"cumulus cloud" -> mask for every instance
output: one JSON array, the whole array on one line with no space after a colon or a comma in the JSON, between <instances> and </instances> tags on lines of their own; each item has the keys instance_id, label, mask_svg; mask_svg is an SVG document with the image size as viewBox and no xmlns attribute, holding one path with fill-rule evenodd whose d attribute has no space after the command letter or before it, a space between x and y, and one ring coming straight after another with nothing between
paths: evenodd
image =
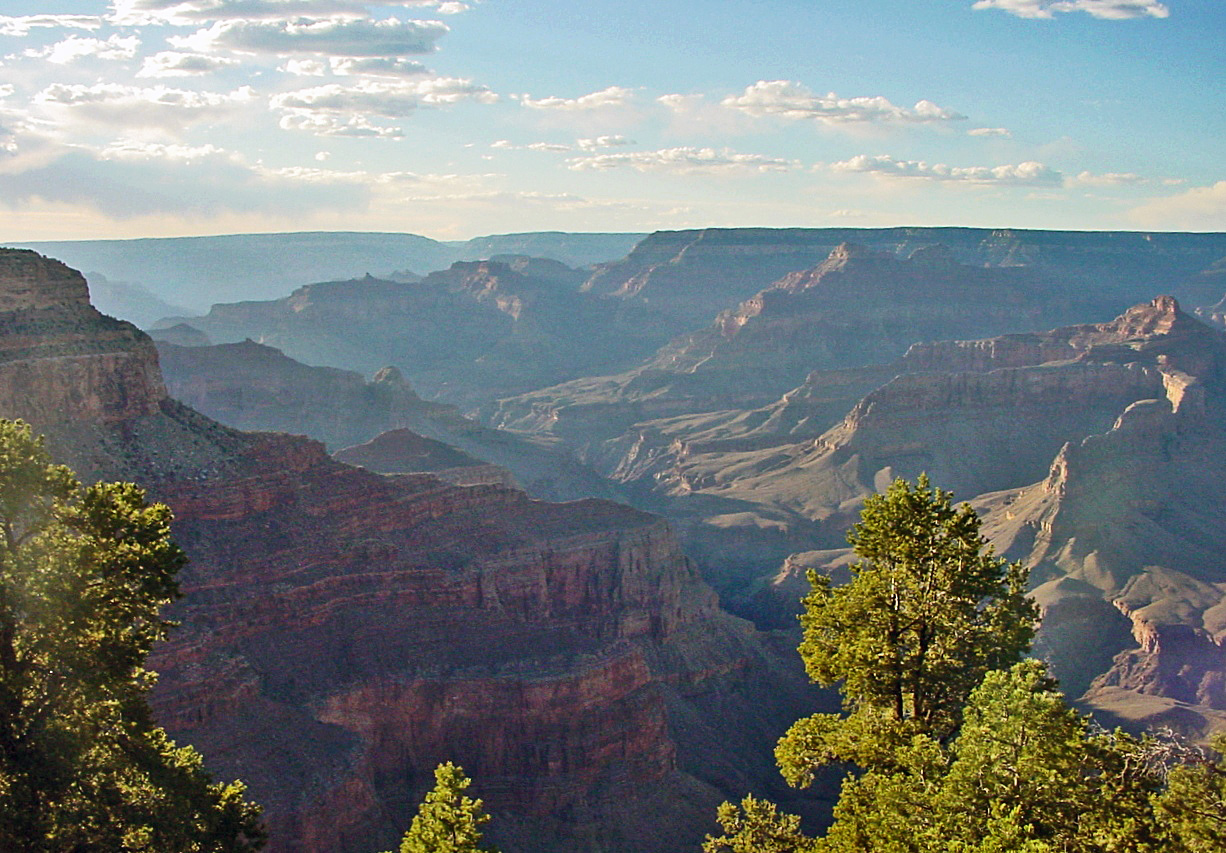
<instances>
[{"instance_id":1,"label":"cumulus cloud","mask_svg":"<svg viewBox=\"0 0 1226 853\"><path fill-rule=\"evenodd\" d=\"M973 128L967 132L969 136L984 137L992 137L1011 138L1011 133L1008 129L999 127L993 128L989 127Z\"/></svg>"},{"instance_id":2,"label":"cumulus cloud","mask_svg":"<svg viewBox=\"0 0 1226 853\"><path fill-rule=\"evenodd\" d=\"M182 49L209 54L218 50L285 55L310 54L344 57L396 57L411 54L424 54L434 50L435 42L448 32L448 26L437 21L385 19L381 20L334 17L320 20L304 18L289 20L242 20L220 21L189 36L170 37L171 44Z\"/></svg>"},{"instance_id":3,"label":"cumulus cloud","mask_svg":"<svg viewBox=\"0 0 1226 853\"><path fill-rule=\"evenodd\" d=\"M635 144L632 140L623 135L617 134L615 135L604 135L593 138L581 138L576 141L576 146L583 151L594 151L608 148L625 146Z\"/></svg>"},{"instance_id":4,"label":"cumulus cloud","mask_svg":"<svg viewBox=\"0 0 1226 853\"><path fill-rule=\"evenodd\" d=\"M1098 19L1119 20L1145 17L1164 18L1169 17L1169 9L1162 3L1155 0L977 0L972 7L977 10L998 9L1022 18L1037 19L1051 19L1058 13L1084 12Z\"/></svg>"},{"instance_id":5,"label":"cumulus cloud","mask_svg":"<svg viewBox=\"0 0 1226 853\"><path fill-rule=\"evenodd\" d=\"M415 76L429 73L429 69L419 62L399 57L366 57L362 58L334 57L330 60L330 66L333 73L339 76L354 76L359 75L389 77Z\"/></svg>"},{"instance_id":6,"label":"cumulus cloud","mask_svg":"<svg viewBox=\"0 0 1226 853\"><path fill-rule=\"evenodd\" d=\"M239 64L237 60L204 54L172 51L163 51L145 58L141 69L137 72L136 76L146 78L162 78L195 76L211 73L221 69Z\"/></svg>"},{"instance_id":7,"label":"cumulus cloud","mask_svg":"<svg viewBox=\"0 0 1226 853\"><path fill-rule=\"evenodd\" d=\"M560 143L541 142L537 142L521 145L513 143L505 139L492 142L489 148L501 150L528 150L544 152L568 152L572 150L572 146Z\"/></svg>"},{"instance_id":8,"label":"cumulus cloud","mask_svg":"<svg viewBox=\"0 0 1226 853\"><path fill-rule=\"evenodd\" d=\"M196 146L177 144L153 143L134 140L120 140L105 147L98 152L99 159L107 160L150 161L154 160L193 163L208 159L217 159L238 162L240 158L234 153L210 144Z\"/></svg>"},{"instance_id":9,"label":"cumulus cloud","mask_svg":"<svg viewBox=\"0 0 1226 853\"><path fill-rule=\"evenodd\" d=\"M1087 171L1083 171L1070 179L1070 183L1089 186L1109 186L1132 185L1144 183L1145 179L1134 173L1116 173L1112 172L1097 174Z\"/></svg>"},{"instance_id":10,"label":"cumulus cloud","mask_svg":"<svg viewBox=\"0 0 1226 853\"><path fill-rule=\"evenodd\" d=\"M483 103L492 103L498 98L486 87L465 79L441 77L418 81L385 82L361 80L352 86L331 84L274 95L270 102L273 109L333 113L360 113L395 118L406 117L421 105L436 106L471 100Z\"/></svg>"},{"instance_id":11,"label":"cumulus cloud","mask_svg":"<svg viewBox=\"0 0 1226 853\"><path fill-rule=\"evenodd\" d=\"M578 171L603 171L626 167L642 172L668 172L680 174L711 172L751 172L786 171L796 167L792 161L758 155L738 153L726 148L719 150L711 148L677 147L646 152L623 152L572 158L566 161L569 168Z\"/></svg>"},{"instance_id":12,"label":"cumulus cloud","mask_svg":"<svg viewBox=\"0 0 1226 853\"><path fill-rule=\"evenodd\" d=\"M542 110L578 111L624 106L633 99L633 91L619 86L610 86L605 89L575 98L565 98L554 96L535 99L526 94L517 97L524 107Z\"/></svg>"},{"instance_id":13,"label":"cumulus cloud","mask_svg":"<svg viewBox=\"0 0 1226 853\"><path fill-rule=\"evenodd\" d=\"M370 121L371 116L394 119L407 117L421 106L440 106L465 101L492 103L498 98L485 87L467 80L454 78L433 78L425 80L388 82L361 80L351 87L331 84L274 95L270 102L271 107L284 112L279 124L283 129L310 132L317 135L380 138L398 138L404 135L401 128L379 126Z\"/></svg>"},{"instance_id":14,"label":"cumulus cloud","mask_svg":"<svg viewBox=\"0 0 1226 853\"><path fill-rule=\"evenodd\" d=\"M134 58L142 41L136 36L121 37L116 33L105 40L89 37L70 36L59 42L40 49L31 49L24 51L24 56L34 58L43 58L54 64L67 64L85 57L93 57L105 60L122 60Z\"/></svg>"},{"instance_id":15,"label":"cumulus cloud","mask_svg":"<svg viewBox=\"0 0 1226 853\"><path fill-rule=\"evenodd\" d=\"M831 164L830 169L840 172L870 173L889 177L986 184L1030 186L1046 186L1061 185L1063 178L1061 173L1037 162L1029 161L1014 165L1003 165L992 167L954 167L943 164L931 164L921 161L899 160L886 155L875 156L859 155L847 160Z\"/></svg>"},{"instance_id":16,"label":"cumulus cloud","mask_svg":"<svg viewBox=\"0 0 1226 853\"><path fill-rule=\"evenodd\" d=\"M1129 211L1131 218L1144 226L1176 230L1209 231L1226 229L1226 181L1219 181L1210 186L1195 187L1176 195L1150 200Z\"/></svg>"},{"instance_id":17,"label":"cumulus cloud","mask_svg":"<svg viewBox=\"0 0 1226 853\"><path fill-rule=\"evenodd\" d=\"M111 83L99 83L92 86L56 83L39 92L33 99L35 104L70 117L106 125L153 127L174 130L193 122L221 117L256 99L254 90L246 86L229 93L199 92L161 86L143 88Z\"/></svg>"},{"instance_id":18,"label":"cumulus cloud","mask_svg":"<svg viewBox=\"0 0 1226 853\"><path fill-rule=\"evenodd\" d=\"M319 136L332 137L394 139L404 138L403 128L375 125L366 116L357 115L346 118L320 113L292 112L281 117L279 125L282 129L312 133Z\"/></svg>"},{"instance_id":19,"label":"cumulus cloud","mask_svg":"<svg viewBox=\"0 0 1226 853\"><path fill-rule=\"evenodd\" d=\"M316 59L290 59L279 70L298 76L324 76L328 71L330 66L327 62Z\"/></svg>"},{"instance_id":20,"label":"cumulus cloud","mask_svg":"<svg viewBox=\"0 0 1226 853\"><path fill-rule=\"evenodd\" d=\"M467 10L468 4L446 0L333 0L112 0L112 20L116 23L130 25L161 23L188 25L221 20L285 20L300 17L333 17L366 18L370 6L431 9L441 14L453 14Z\"/></svg>"},{"instance_id":21,"label":"cumulus cloud","mask_svg":"<svg viewBox=\"0 0 1226 853\"><path fill-rule=\"evenodd\" d=\"M740 95L728 96L721 102L724 107L741 111L755 117L775 115L790 119L811 119L831 124L874 122L931 123L965 120L965 116L927 100L921 100L912 108L896 106L882 96L843 98L832 92L822 96L795 82L777 80L773 81L760 81L751 85Z\"/></svg>"},{"instance_id":22,"label":"cumulus cloud","mask_svg":"<svg viewBox=\"0 0 1226 853\"><path fill-rule=\"evenodd\" d=\"M41 14L22 16L0 16L0 36L27 36L32 29L41 28L61 28L95 30L102 26L104 20L99 16L59 14Z\"/></svg>"}]
</instances>

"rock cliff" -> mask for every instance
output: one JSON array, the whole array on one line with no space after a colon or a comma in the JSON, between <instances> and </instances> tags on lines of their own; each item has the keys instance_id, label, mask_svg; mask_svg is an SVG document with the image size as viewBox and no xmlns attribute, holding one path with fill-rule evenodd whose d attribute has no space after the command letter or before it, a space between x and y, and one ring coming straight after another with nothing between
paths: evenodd
<instances>
[{"instance_id":1,"label":"rock cliff","mask_svg":"<svg viewBox=\"0 0 1226 853\"><path fill-rule=\"evenodd\" d=\"M0 291L5 297L0 348L38 367L29 373L52 389L80 384L74 430L55 411L20 409L24 393L6 385L0 392L0 416L27 415L38 429L56 433L56 451L93 461L92 475L136 477L176 512L175 534L193 559L181 578L184 596L171 615L182 625L150 660L159 675L154 712L176 737L199 746L221 777L242 776L267 811L275 851L366 851L388 847L405 827L437 761L458 759L475 778L495 820L490 833L507 851L601 849L653 852L691 849L708 827L714 804L770 777L769 744L802 707L800 679L747 624L725 615L659 518L603 500L548 505L499 484L459 488L425 473L384 477L335 462L320 443L288 435L242 433L220 426L163 396L149 339L88 309L78 277L38 255L0 252ZM39 312L76 312L75 336L46 334L59 325L29 325ZM118 358L141 364L137 382L110 368ZM113 392L132 408L92 405Z\"/></svg>"},{"instance_id":2,"label":"rock cliff","mask_svg":"<svg viewBox=\"0 0 1226 853\"><path fill-rule=\"evenodd\" d=\"M158 345L167 388L172 397L229 426L246 430L263 430L304 434L322 441L335 450L368 443L384 432L409 429L421 437L453 447L476 460L470 464L497 466L534 497L550 500L572 500L585 497L619 497L616 486L558 449L529 438L491 429L461 415L454 406L420 399L397 368L382 368L368 382L358 373L332 368L306 366L271 347L247 341L235 344L186 347L163 342ZM402 459L394 464L388 454L378 454L381 463L370 457L353 462L384 473L434 469L405 469ZM465 473L460 480L490 482L494 470Z\"/></svg>"},{"instance_id":3,"label":"rock cliff","mask_svg":"<svg viewBox=\"0 0 1226 853\"><path fill-rule=\"evenodd\" d=\"M495 399L581 375L626 366L646 356L676 332L659 326L653 309L579 292L582 274L559 263L540 259L513 257L495 261L458 262L415 283L370 278L310 284L277 301L218 304L205 317L169 318L162 326L184 321L220 344L249 338L276 347L292 358L314 365L327 365L368 374L388 364L398 364L421 393L473 408Z\"/></svg>"},{"instance_id":4,"label":"rock cliff","mask_svg":"<svg viewBox=\"0 0 1226 853\"><path fill-rule=\"evenodd\" d=\"M505 428L558 435L591 460L609 457L598 445L613 439L625 445L644 422L711 412L769 407L813 372L893 363L917 342L1009 333L1074 321L1103 311L1103 299L1066 292L1049 276L1029 268L975 267L958 263L947 248L936 246L919 249L906 259L853 244L838 244L821 263L786 275L732 309L721 312L706 329L678 337L633 371L613 376L582 379L501 401L489 421ZM852 382L843 401L850 403L873 386ZM838 420L833 408L826 415Z\"/></svg>"}]
</instances>

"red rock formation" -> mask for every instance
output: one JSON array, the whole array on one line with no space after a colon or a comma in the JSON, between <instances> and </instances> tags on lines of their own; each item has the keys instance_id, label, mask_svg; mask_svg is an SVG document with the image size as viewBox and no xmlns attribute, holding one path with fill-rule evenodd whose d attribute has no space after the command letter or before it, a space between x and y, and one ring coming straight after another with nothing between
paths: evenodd
<instances>
[{"instance_id":1,"label":"red rock formation","mask_svg":"<svg viewBox=\"0 0 1226 853\"><path fill-rule=\"evenodd\" d=\"M139 332L84 310L78 294L75 307L27 309L17 296L0 329L12 328L29 313L73 310L80 320L77 338L29 337L55 357L24 356L60 386L94 379L147 402L123 420L106 409L74 409L78 430L32 412L36 428L59 430L59 446L94 460L94 470L139 477L176 512L175 534L193 560L181 576L184 597L173 610L180 627L150 658L160 676L153 699L156 716L176 737L200 747L219 776L244 778L266 811L275 851L358 853L386 847L403 831L437 761L459 760L473 776L496 819L490 833L509 851L565 851L581 846L655 852L696 845L717 801L755 784L769 768L751 756L769 756L769 743L796 713L795 675L774 670L773 656L746 624L724 615L660 519L598 499L549 505L501 485L458 488L423 473L386 477L334 462L321 444L292 436L235 433L163 398L153 382L126 387L127 374L106 372L115 358L151 357L152 347ZM35 269L8 292L59 270L51 261L22 256ZM2 388L0 415L16 414L3 406L21 398L18 389ZM55 348L70 345L94 349L66 362ZM659 812L650 829L624 817L638 808L638 817ZM108 335L118 329L131 347L116 353Z\"/></svg>"}]
</instances>

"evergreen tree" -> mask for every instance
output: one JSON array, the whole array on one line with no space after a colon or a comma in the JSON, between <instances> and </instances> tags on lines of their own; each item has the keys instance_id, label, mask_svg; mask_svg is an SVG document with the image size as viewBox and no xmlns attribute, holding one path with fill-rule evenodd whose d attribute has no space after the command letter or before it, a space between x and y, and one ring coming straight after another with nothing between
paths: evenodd
<instances>
[{"instance_id":1,"label":"evergreen tree","mask_svg":"<svg viewBox=\"0 0 1226 853\"><path fill-rule=\"evenodd\" d=\"M800 817L778 811L777 805L748 795L738 806L725 802L718 809L717 818L725 835L717 837L708 835L703 845L703 853L805 853L813 849L814 842L800 832Z\"/></svg>"},{"instance_id":2,"label":"evergreen tree","mask_svg":"<svg viewBox=\"0 0 1226 853\"><path fill-rule=\"evenodd\" d=\"M836 821L817 849L842 853L949 850L969 851L1064 851L1070 853L1177 850L1166 843L1149 802L1161 785L1161 774L1144 760L1144 743L1121 733L1098 732L1067 706L1038 661L1024 661L1005 671L989 672L967 702L963 726L948 746L923 733L896 754L892 767L846 778L835 813Z\"/></svg>"},{"instance_id":3,"label":"evergreen tree","mask_svg":"<svg viewBox=\"0 0 1226 853\"><path fill-rule=\"evenodd\" d=\"M866 768L891 762L894 751L918 733L946 740L956 732L964 703L987 671L1011 666L1028 650L1038 609L1025 595L1026 570L995 556L980 531L980 520L970 506L953 507L951 494L934 488L923 474L915 485L897 479L883 495L870 496L848 538L860 560L852 568L852 582L832 589L828 579L809 572L814 591L803 600L801 655L811 679L824 686L839 684L849 716L817 715L798 722L781 741L777 754L784 775L792 784L808 785L815 768L834 762L850 762Z\"/></svg>"},{"instance_id":4,"label":"evergreen tree","mask_svg":"<svg viewBox=\"0 0 1226 853\"><path fill-rule=\"evenodd\" d=\"M497 853L494 849L480 846L482 836L481 828L490 818L484 813L482 800L467 796L465 792L471 783L461 768L449 761L435 768L435 786L426 796L399 847L399 853L473 853L484 850Z\"/></svg>"},{"instance_id":5,"label":"evergreen tree","mask_svg":"<svg viewBox=\"0 0 1226 853\"><path fill-rule=\"evenodd\" d=\"M1226 848L1226 732L1221 732L1213 739L1213 750L1216 754L1216 761L1200 756L1184 761L1169 773L1167 789L1154 800L1160 819L1169 839L1191 853L1216 853Z\"/></svg>"},{"instance_id":6,"label":"evergreen tree","mask_svg":"<svg viewBox=\"0 0 1226 853\"><path fill-rule=\"evenodd\" d=\"M176 747L152 721L146 695L154 677L142 667L153 644L164 637L169 626L158 611L178 595L175 575L186 559L170 538L170 510L145 503L143 491L131 484L113 483L82 487L66 467L51 464L42 442L21 422L0 420L0 849L31 853L140 851L237 853L261 848L264 840L257 807L243 800L242 784L214 784L193 749Z\"/></svg>"}]
</instances>

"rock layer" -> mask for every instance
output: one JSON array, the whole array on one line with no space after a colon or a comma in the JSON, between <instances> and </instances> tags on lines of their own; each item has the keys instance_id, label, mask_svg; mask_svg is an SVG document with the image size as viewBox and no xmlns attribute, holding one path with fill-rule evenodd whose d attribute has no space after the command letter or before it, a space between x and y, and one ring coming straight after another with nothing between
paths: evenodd
<instances>
[{"instance_id":1,"label":"rock layer","mask_svg":"<svg viewBox=\"0 0 1226 853\"><path fill-rule=\"evenodd\" d=\"M0 341L51 379L50 388L101 382L144 402L127 417L105 407L74 410L75 426L49 412L7 409L22 396L9 387L0 392L0 415L26 414L68 454L92 461L92 475L137 477L176 511L175 534L193 560L181 577L184 596L171 615L182 625L150 659L160 676L153 698L156 717L177 737L200 747L220 776L242 776L267 811L275 851L366 851L388 847L404 829L437 761L458 760L472 774L496 819L490 833L507 851L597 849L672 851L696 845L717 801L760 783L770 769L759 757L798 710L798 674L779 667L774 653L748 625L723 613L660 519L604 500L551 505L499 485L459 488L424 473L385 477L333 461L322 444L294 436L238 433L158 395L160 384L107 371L116 358L144 359L147 375L157 376L153 346L140 332L87 311L78 289L72 305L31 308L15 295L0 330L41 311L76 311L77 337L34 336L48 357L15 338ZM36 256L18 257L36 270L6 290L17 295L30 279L61 283L59 266ZM56 348L82 349L67 360Z\"/></svg>"}]
</instances>

